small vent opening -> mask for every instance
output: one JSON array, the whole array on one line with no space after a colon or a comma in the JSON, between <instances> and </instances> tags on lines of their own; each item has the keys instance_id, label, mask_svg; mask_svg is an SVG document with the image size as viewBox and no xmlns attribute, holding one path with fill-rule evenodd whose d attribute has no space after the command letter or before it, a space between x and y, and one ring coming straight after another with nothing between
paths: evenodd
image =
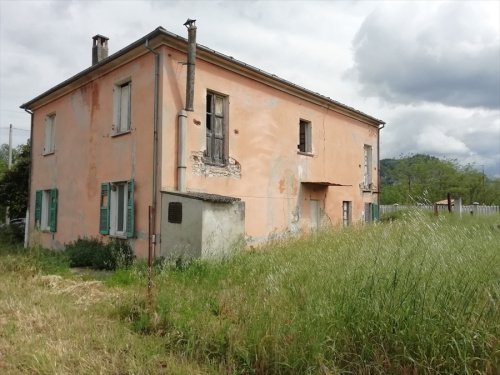
<instances>
[{"instance_id":1,"label":"small vent opening","mask_svg":"<svg viewBox=\"0 0 500 375\"><path fill-rule=\"evenodd\" d=\"M170 202L168 208L168 222L173 223L178 223L178 224L182 223L182 203L180 202Z\"/></svg>"}]
</instances>

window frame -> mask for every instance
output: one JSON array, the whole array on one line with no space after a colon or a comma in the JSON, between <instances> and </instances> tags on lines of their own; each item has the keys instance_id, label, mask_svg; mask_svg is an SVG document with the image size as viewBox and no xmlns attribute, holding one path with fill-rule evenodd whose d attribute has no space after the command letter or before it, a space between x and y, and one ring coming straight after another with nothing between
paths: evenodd
<instances>
[{"instance_id":1,"label":"window frame","mask_svg":"<svg viewBox=\"0 0 500 375\"><path fill-rule=\"evenodd\" d=\"M50 155L55 153L55 136L56 118L56 114L57 113L53 112L46 115L44 122L44 136L43 151L43 155Z\"/></svg>"},{"instance_id":2,"label":"window frame","mask_svg":"<svg viewBox=\"0 0 500 375\"><path fill-rule=\"evenodd\" d=\"M300 118L299 121L299 142L297 145L297 153L299 154L311 156L313 155L312 142L312 125L311 121Z\"/></svg>"},{"instance_id":3,"label":"window frame","mask_svg":"<svg viewBox=\"0 0 500 375\"><path fill-rule=\"evenodd\" d=\"M135 204L134 200L135 184L133 179L131 180L101 183L100 206L99 233L101 234L119 238L133 238L135 233L135 212L134 208ZM120 198L120 188L123 187L123 196Z\"/></svg>"},{"instance_id":4,"label":"window frame","mask_svg":"<svg viewBox=\"0 0 500 375\"><path fill-rule=\"evenodd\" d=\"M205 98L205 132L206 144L205 142L204 161L207 164L219 166L226 166L228 162L229 156L229 96L212 90L207 90ZM216 119L220 119L221 123L221 135L218 136L214 128ZM217 140L218 138L221 142L223 144L219 147L222 154L220 158L216 157L215 152ZM216 108L216 100L217 98L221 99L221 114L217 113ZM213 97L209 105L209 96Z\"/></svg>"},{"instance_id":5,"label":"window frame","mask_svg":"<svg viewBox=\"0 0 500 375\"><path fill-rule=\"evenodd\" d=\"M342 222L344 227L350 226L352 223L352 201L343 201L342 204Z\"/></svg>"},{"instance_id":6,"label":"window frame","mask_svg":"<svg viewBox=\"0 0 500 375\"><path fill-rule=\"evenodd\" d=\"M363 148L363 188L368 191L373 185L373 175L372 171L373 165L373 149L371 145L365 144Z\"/></svg>"},{"instance_id":7,"label":"window frame","mask_svg":"<svg viewBox=\"0 0 500 375\"><path fill-rule=\"evenodd\" d=\"M113 124L112 128L114 136L130 133L132 128L132 119L131 121L132 113L132 81L130 78L126 78L126 79L116 82L113 88ZM125 127L122 120L123 112L123 106L125 102L127 106L126 113L127 117ZM126 86L128 89L128 94L124 101L123 93Z\"/></svg>"},{"instance_id":8,"label":"window frame","mask_svg":"<svg viewBox=\"0 0 500 375\"><path fill-rule=\"evenodd\" d=\"M51 189L35 190L35 228L41 231L46 232L57 232L57 224L58 190L55 188Z\"/></svg>"}]
</instances>

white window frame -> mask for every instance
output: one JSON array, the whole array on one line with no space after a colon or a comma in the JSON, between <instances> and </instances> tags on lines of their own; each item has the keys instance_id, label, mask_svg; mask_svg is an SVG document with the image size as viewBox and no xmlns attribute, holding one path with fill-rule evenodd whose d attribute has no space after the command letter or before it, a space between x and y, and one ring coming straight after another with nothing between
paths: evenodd
<instances>
[{"instance_id":1,"label":"white window frame","mask_svg":"<svg viewBox=\"0 0 500 375\"><path fill-rule=\"evenodd\" d=\"M302 119L300 119L299 124L299 142L297 145L298 153L312 155L312 125L310 121ZM302 143L302 136L305 139Z\"/></svg>"},{"instance_id":2,"label":"white window frame","mask_svg":"<svg viewBox=\"0 0 500 375\"><path fill-rule=\"evenodd\" d=\"M55 112L50 114L45 117L44 136L44 142L43 155L47 155L51 154L55 152L55 136L56 116Z\"/></svg>"},{"instance_id":3,"label":"white window frame","mask_svg":"<svg viewBox=\"0 0 500 375\"><path fill-rule=\"evenodd\" d=\"M363 151L363 185L365 189L370 189L372 185L372 146L370 145L366 145L365 143Z\"/></svg>"},{"instance_id":4,"label":"white window frame","mask_svg":"<svg viewBox=\"0 0 500 375\"><path fill-rule=\"evenodd\" d=\"M112 236L126 238L127 236L127 218L128 188L128 184L127 180L122 182L117 182L111 183L110 200L110 209L109 216L110 220L109 233ZM119 217L120 213L120 209L123 210L121 213L123 217L121 221ZM120 189L123 189L123 194L120 198ZM119 227L121 222L121 228Z\"/></svg>"},{"instance_id":5,"label":"white window frame","mask_svg":"<svg viewBox=\"0 0 500 375\"><path fill-rule=\"evenodd\" d=\"M127 133L131 131L131 111L132 83L130 79L126 79L115 84L113 91L114 106L113 115L113 131L114 135L117 135Z\"/></svg>"},{"instance_id":6,"label":"white window frame","mask_svg":"<svg viewBox=\"0 0 500 375\"><path fill-rule=\"evenodd\" d=\"M50 221L50 198L51 190L43 190L42 192L41 213L40 230L45 231L51 230L50 229L49 223Z\"/></svg>"}]
</instances>

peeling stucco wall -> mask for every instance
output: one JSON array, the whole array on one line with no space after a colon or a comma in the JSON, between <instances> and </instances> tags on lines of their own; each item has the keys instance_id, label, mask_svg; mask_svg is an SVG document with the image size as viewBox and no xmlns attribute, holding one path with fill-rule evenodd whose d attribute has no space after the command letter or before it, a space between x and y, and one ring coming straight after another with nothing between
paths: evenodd
<instances>
[{"instance_id":1,"label":"peeling stucco wall","mask_svg":"<svg viewBox=\"0 0 500 375\"><path fill-rule=\"evenodd\" d=\"M210 177L227 177L241 179L241 166L239 162L233 158L230 157L226 166L219 166L208 164L203 160L203 152L192 152L190 158L191 163L192 173L197 176Z\"/></svg>"}]
</instances>

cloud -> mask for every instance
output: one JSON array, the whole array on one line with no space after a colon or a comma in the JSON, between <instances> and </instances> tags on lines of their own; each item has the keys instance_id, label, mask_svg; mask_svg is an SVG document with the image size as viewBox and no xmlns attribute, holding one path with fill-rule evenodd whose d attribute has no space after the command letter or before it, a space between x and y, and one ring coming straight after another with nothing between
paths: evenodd
<instances>
[{"instance_id":1,"label":"cloud","mask_svg":"<svg viewBox=\"0 0 500 375\"><path fill-rule=\"evenodd\" d=\"M427 2L423 4L406 3L380 7L368 16L354 38L353 47L355 65L348 74L357 78L362 86L362 94L369 96L378 96L395 103L435 102L450 106L473 108L480 107L493 109L500 108L500 32L497 18L491 19L487 12L493 11L498 16L500 10L498 5L478 7L476 3L460 2Z\"/></svg>"},{"instance_id":2,"label":"cloud","mask_svg":"<svg viewBox=\"0 0 500 375\"><path fill-rule=\"evenodd\" d=\"M423 105L419 106L403 106L392 110L392 119L382 132L381 141L382 158L393 157L410 154L423 153L443 158L456 159L462 164L484 165L486 172L492 175L500 175L500 111L476 110L471 112L471 110L434 105Z\"/></svg>"}]
</instances>

